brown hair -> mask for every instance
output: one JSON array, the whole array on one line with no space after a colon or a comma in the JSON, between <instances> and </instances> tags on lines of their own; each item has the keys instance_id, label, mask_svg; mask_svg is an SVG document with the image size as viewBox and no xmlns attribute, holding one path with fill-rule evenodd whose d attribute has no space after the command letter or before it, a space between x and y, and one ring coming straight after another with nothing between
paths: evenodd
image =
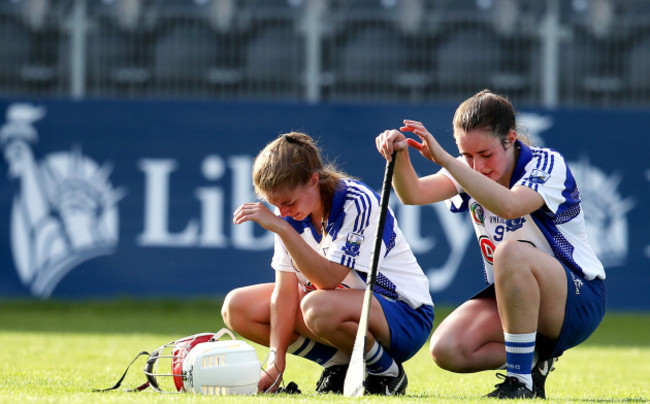
<instances>
[{"instance_id":1,"label":"brown hair","mask_svg":"<svg viewBox=\"0 0 650 404\"><path fill-rule=\"evenodd\" d=\"M265 199L274 192L294 189L295 187L306 184L314 173L318 173L321 198L326 215L329 211L331 201L340 179L349 176L340 171L332 164L323 165L320 149L315 140L305 133L297 132L291 132L281 135L266 146L257 156L253 165L253 182L257 195Z\"/></svg>"},{"instance_id":2,"label":"brown hair","mask_svg":"<svg viewBox=\"0 0 650 404\"><path fill-rule=\"evenodd\" d=\"M489 90L485 89L477 93L460 104L455 113L453 120L454 136L457 136L457 131L461 130L465 132L478 129L489 129L496 138L500 139L501 143L505 144L508 133L512 130L517 131L514 108L511 102L506 98L500 95L493 93ZM527 139L517 136L525 143L527 143Z\"/></svg>"}]
</instances>

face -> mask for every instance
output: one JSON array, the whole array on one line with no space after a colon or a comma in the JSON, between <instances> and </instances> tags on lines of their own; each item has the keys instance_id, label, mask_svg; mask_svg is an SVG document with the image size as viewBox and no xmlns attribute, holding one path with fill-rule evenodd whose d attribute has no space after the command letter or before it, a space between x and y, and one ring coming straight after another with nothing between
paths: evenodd
<instances>
[{"instance_id":1,"label":"face","mask_svg":"<svg viewBox=\"0 0 650 404\"><path fill-rule=\"evenodd\" d=\"M9 166L9 171L8 175L11 177L19 177L24 170L25 166L28 162L26 161L25 157L28 153L28 148L27 144L21 141L14 141L5 146L5 158Z\"/></svg>"},{"instance_id":2,"label":"face","mask_svg":"<svg viewBox=\"0 0 650 404\"><path fill-rule=\"evenodd\" d=\"M467 161L468 165L478 172L503 185L508 187L511 174L514 169L514 142L516 138L516 133L512 130L508 135L508 142L504 146L499 138L494 137L489 129L478 129L465 132L458 132L456 135L456 141L459 151Z\"/></svg>"},{"instance_id":3,"label":"face","mask_svg":"<svg viewBox=\"0 0 650 404\"><path fill-rule=\"evenodd\" d=\"M319 178L317 174L313 174L311 178L306 184L298 186L293 189L281 191L272 194L267 197L268 202L277 207L280 211L281 217L290 217L298 221L301 221L308 217L310 214L322 212L322 206L320 198L320 191L318 183Z\"/></svg>"}]
</instances>

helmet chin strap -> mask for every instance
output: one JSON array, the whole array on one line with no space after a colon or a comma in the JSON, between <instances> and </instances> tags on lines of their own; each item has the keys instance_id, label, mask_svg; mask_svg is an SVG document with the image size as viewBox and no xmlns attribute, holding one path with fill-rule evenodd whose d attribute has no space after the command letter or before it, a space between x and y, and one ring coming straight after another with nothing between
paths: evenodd
<instances>
[{"instance_id":1,"label":"helmet chin strap","mask_svg":"<svg viewBox=\"0 0 650 404\"><path fill-rule=\"evenodd\" d=\"M273 389L277 387L282 381L282 373L279 373L272 385L264 391L264 393L268 393L273 391ZM265 370L263 371L268 374Z\"/></svg>"},{"instance_id":2,"label":"helmet chin strap","mask_svg":"<svg viewBox=\"0 0 650 404\"><path fill-rule=\"evenodd\" d=\"M147 383L151 388L158 392L162 393L163 391L159 388L158 383L153 373L156 362L159 358L159 351L157 350L151 354L147 360L147 363L144 370L145 375L148 381Z\"/></svg>"},{"instance_id":3,"label":"helmet chin strap","mask_svg":"<svg viewBox=\"0 0 650 404\"><path fill-rule=\"evenodd\" d=\"M147 355L149 358L147 362L147 366L152 366L155 361L151 361L151 354L146 351L141 351L132 361L127 367L120 379L116 383L114 386L108 388L100 389L92 389L93 392L105 392L115 390L119 388L124 380L129 369L133 364L140 356ZM145 389L151 385L154 389L158 390L157 388L157 384L154 379L147 376L148 381L145 383L135 388L131 389L126 389L125 392L134 392L141 391ZM155 383L156 387L153 386Z\"/></svg>"},{"instance_id":4,"label":"helmet chin strap","mask_svg":"<svg viewBox=\"0 0 650 404\"><path fill-rule=\"evenodd\" d=\"M277 393L294 394L300 394L301 392L298 387L296 383L292 381L285 387L283 378L282 378L284 372L280 372L272 384L267 389L262 392L269 393L273 392ZM266 357L262 363L262 371L268 375L270 374L264 369L265 364L275 362L276 350L274 349L270 349Z\"/></svg>"},{"instance_id":5,"label":"helmet chin strap","mask_svg":"<svg viewBox=\"0 0 650 404\"><path fill-rule=\"evenodd\" d=\"M274 367L278 368L275 364L276 356L277 353L275 348L270 348L268 353L261 365L263 371L267 376L271 376L265 369L268 364L272 363ZM268 393L274 390L279 384L282 380L283 372L280 372L274 381L267 389L262 392Z\"/></svg>"}]
</instances>

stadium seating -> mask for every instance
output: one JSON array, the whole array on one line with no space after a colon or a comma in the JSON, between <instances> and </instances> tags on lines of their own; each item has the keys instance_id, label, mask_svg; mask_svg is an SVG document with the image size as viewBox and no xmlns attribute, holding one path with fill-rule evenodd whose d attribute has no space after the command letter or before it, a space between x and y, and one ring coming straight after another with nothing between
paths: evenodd
<instances>
[{"instance_id":1,"label":"stadium seating","mask_svg":"<svg viewBox=\"0 0 650 404\"><path fill-rule=\"evenodd\" d=\"M85 0L85 29L73 30L75 6L83 2L76 0L0 0L0 94L70 95L75 55L85 75L74 82L84 88L83 94L94 96L196 96L304 99L318 85L320 99L333 101L350 99L409 101L431 100L454 101L485 86L517 97L517 101L538 102L542 99L544 47L548 3L544 0ZM650 25L650 0L559 0L559 97L565 103L650 102L647 80ZM85 44L84 52L74 53L73 42ZM78 33L85 36L79 41L72 41Z\"/></svg>"},{"instance_id":2,"label":"stadium seating","mask_svg":"<svg viewBox=\"0 0 650 404\"><path fill-rule=\"evenodd\" d=\"M501 70L501 62L504 51L499 38L494 32L484 27L449 31L441 37L440 41L434 50L434 80L436 91L451 95L458 94L467 94L485 88L490 88L495 83L495 79Z\"/></svg>"},{"instance_id":3,"label":"stadium seating","mask_svg":"<svg viewBox=\"0 0 650 404\"><path fill-rule=\"evenodd\" d=\"M616 44L605 40L597 39L587 31L575 26L569 37L562 41L560 49L560 87L562 91L562 96L577 102L582 102L592 97L598 97L613 100L623 91L622 68L622 60L613 58L608 53Z\"/></svg>"},{"instance_id":4,"label":"stadium seating","mask_svg":"<svg viewBox=\"0 0 650 404\"><path fill-rule=\"evenodd\" d=\"M334 73L336 92L342 95L366 94L370 96L386 91L395 90L397 83L397 75L405 69L407 60L404 43L398 32L384 27L371 26L359 29L346 36L340 44L339 64Z\"/></svg>"},{"instance_id":5,"label":"stadium seating","mask_svg":"<svg viewBox=\"0 0 650 404\"><path fill-rule=\"evenodd\" d=\"M88 94L93 95L131 95L144 94L144 90L152 81L151 63L152 59L152 36L153 23L144 19L145 14L143 8L145 4L142 0L104 0L99 2L89 2L88 14L90 23L86 46L87 64Z\"/></svg>"},{"instance_id":6,"label":"stadium seating","mask_svg":"<svg viewBox=\"0 0 650 404\"><path fill-rule=\"evenodd\" d=\"M29 61L31 42L31 37L29 29L20 21L4 17L0 28L0 84L5 91L12 89L21 81L20 76L20 69L27 65Z\"/></svg>"},{"instance_id":7,"label":"stadium seating","mask_svg":"<svg viewBox=\"0 0 650 404\"><path fill-rule=\"evenodd\" d=\"M631 97L636 100L643 100L644 95L647 95L650 91L650 31L649 33L634 40L631 45L626 56L625 65L625 76L628 92Z\"/></svg>"},{"instance_id":8,"label":"stadium seating","mask_svg":"<svg viewBox=\"0 0 650 404\"><path fill-rule=\"evenodd\" d=\"M246 87L247 95L264 97L269 95L290 96L300 97L302 87L304 83L304 40L297 33L293 26L288 24L269 24L258 30L253 30L250 34L250 38L246 44L244 60L244 79Z\"/></svg>"},{"instance_id":9,"label":"stadium seating","mask_svg":"<svg viewBox=\"0 0 650 404\"><path fill-rule=\"evenodd\" d=\"M39 2L39 8L23 0L1 0L0 5L0 92L16 91L26 93L37 93L45 91L56 85L59 54L57 50L60 34L59 26L53 16L55 9L49 2Z\"/></svg>"},{"instance_id":10,"label":"stadium seating","mask_svg":"<svg viewBox=\"0 0 650 404\"><path fill-rule=\"evenodd\" d=\"M155 39L152 72L155 83L155 92L162 94L178 94L182 95L210 93L210 91L230 90L241 82L242 73L233 62L237 59L228 45L227 37L217 32L205 23L198 23L194 21L186 21L167 28Z\"/></svg>"}]
</instances>

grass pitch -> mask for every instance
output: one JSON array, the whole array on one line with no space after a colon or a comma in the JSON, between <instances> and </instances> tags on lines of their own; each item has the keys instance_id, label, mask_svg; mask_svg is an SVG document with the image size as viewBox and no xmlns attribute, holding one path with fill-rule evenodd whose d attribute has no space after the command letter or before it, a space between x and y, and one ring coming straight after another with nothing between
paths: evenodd
<instances>
[{"instance_id":1,"label":"grass pitch","mask_svg":"<svg viewBox=\"0 0 650 404\"><path fill-rule=\"evenodd\" d=\"M314 394L315 383L321 373L318 366L299 358L289 357L285 381L296 381L303 393L299 395L262 395L246 397L211 397L188 394L159 394L149 390L137 393L118 391L95 393L91 389L110 387L117 381L136 354L143 350L151 351L165 343L192 334L219 330L223 325L219 312L222 301L206 299L186 302L174 301L116 301L94 302L28 301L0 301L0 402L77 403L162 403L175 402L266 403L390 402L395 403L426 402L487 402L492 400L482 398L498 381L492 372L469 374L455 374L438 369L430 359L426 347L404 365L410 380L405 397L368 397L350 399L339 396ZM609 312L594 335L584 344L568 351L562 356L547 381L547 402L650 402L650 315L639 313L613 313ZM145 382L142 370L145 360L142 356L131 368L121 388L132 388ZM449 313L449 308L436 308L436 325ZM255 345L261 361L267 353L266 348Z\"/></svg>"}]
</instances>

